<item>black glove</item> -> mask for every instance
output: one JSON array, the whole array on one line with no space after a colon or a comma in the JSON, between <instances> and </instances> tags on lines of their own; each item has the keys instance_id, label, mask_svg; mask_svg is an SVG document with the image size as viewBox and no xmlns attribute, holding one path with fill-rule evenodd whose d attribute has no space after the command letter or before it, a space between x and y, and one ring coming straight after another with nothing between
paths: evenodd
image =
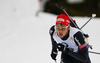
<instances>
[{"instance_id":1,"label":"black glove","mask_svg":"<svg viewBox=\"0 0 100 63\"><path fill-rule=\"evenodd\" d=\"M64 47L64 45L63 45L59 43L58 45L57 43L57 47L59 51L63 51Z\"/></svg>"},{"instance_id":2,"label":"black glove","mask_svg":"<svg viewBox=\"0 0 100 63\"><path fill-rule=\"evenodd\" d=\"M53 51L52 49L51 57L54 61L55 59L56 61L57 51Z\"/></svg>"},{"instance_id":3,"label":"black glove","mask_svg":"<svg viewBox=\"0 0 100 63\"><path fill-rule=\"evenodd\" d=\"M58 46L57 47L59 51L65 51L63 50L69 46L65 43L60 43L56 45Z\"/></svg>"},{"instance_id":4,"label":"black glove","mask_svg":"<svg viewBox=\"0 0 100 63\"><path fill-rule=\"evenodd\" d=\"M85 38L88 38L90 36L88 34L84 34Z\"/></svg>"}]
</instances>

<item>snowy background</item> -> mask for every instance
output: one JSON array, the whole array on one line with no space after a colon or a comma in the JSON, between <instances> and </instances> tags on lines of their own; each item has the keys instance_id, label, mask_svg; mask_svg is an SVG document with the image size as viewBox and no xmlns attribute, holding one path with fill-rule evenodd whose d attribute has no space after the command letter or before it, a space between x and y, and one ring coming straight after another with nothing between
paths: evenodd
<instances>
[{"instance_id":1,"label":"snowy background","mask_svg":"<svg viewBox=\"0 0 100 63\"><path fill-rule=\"evenodd\" d=\"M53 25L55 24L56 18L57 15L54 15L47 13L40 12L38 16L36 16L35 17L37 10L39 10L39 4L38 0L0 0L0 63L56 63L51 59L50 55L51 51L51 42L49 34L49 28ZM99 41L100 31L100 18L94 18L82 29L85 33L89 34L89 43L94 46L92 51L100 52L100 45ZM91 17L73 17L71 18L75 19L80 27ZM92 63L99 63L100 61L100 55L98 55L90 53L90 56ZM60 52L59 55L57 57L57 63L59 63L60 59Z\"/></svg>"}]
</instances>

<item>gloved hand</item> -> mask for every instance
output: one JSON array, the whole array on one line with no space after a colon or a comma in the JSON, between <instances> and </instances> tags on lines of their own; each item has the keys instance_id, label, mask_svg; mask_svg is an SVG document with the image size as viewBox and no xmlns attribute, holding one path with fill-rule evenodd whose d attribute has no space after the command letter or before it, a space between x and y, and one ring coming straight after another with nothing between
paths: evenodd
<instances>
[{"instance_id":1,"label":"gloved hand","mask_svg":"<svg viewBox=\"0 0 100 63\"><path fill-rule=\"evenodd\" d=\"M59 51L63 51L69 46L65 43L60 43L56 45L58 46L57 47Z\"/></svg>"},{"instance_id":2,"label":"gloved hand","mask_svg":"<svg viewBox=\"0 0 100 63\"><path fill-rule=\"evenodd\" d=\"M90 36L88 34L84 34L85 38L88 38Z\"/></svg>"},{"instance_id":3,"label":"gloved hand","mask_svg":"<svg viewBox=\"0 0 100 63\"><path fill-rule=\"evenodd\" d=\"M51 57L54 61L55 59L56 61L57 51L53 51L52 49Z\"/></svg>"},{"instance_id":4,"label":"gloved hand","mask_svg":"<svg viewBox=\"0 0 100 63\"><path fill-rule=\"evenodd\" d=\"M59 51L63 51L64 47L64 45L63 45L59 43L58 45L57 43L57 47Z\"/></svg>"}]
</instances>

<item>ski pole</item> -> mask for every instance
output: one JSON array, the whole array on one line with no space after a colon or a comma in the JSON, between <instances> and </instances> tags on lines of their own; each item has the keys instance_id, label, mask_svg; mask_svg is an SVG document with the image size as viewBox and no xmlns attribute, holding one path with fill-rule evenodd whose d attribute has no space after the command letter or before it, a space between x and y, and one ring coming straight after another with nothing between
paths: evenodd
<instances>
[{"instance_id":1,"label":"ski pole","mask_svg":"<svg viewBox=\"0 0 100 63\"><path fill-rule=\"evenodd\" d=\"M99 54L100 56L100 53L99 52L87 51L90 53Z\"/></svg>"},{"instance_id":2,"label":"ski pole","mask_svg":"<svg viewBox=\"0 0 100 63\"><path fill-rule=\"evenodd\" d=\"M92 18L96 17L96 14L92 14L92 17L79 29L82 29Z\"/></svg>"}]
</instances>

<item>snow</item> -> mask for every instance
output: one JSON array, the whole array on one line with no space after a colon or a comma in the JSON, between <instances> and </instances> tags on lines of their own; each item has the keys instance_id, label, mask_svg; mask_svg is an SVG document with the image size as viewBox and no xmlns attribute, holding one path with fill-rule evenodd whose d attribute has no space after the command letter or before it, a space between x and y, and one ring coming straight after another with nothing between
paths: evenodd
<instances>
[{"instance_id":1,"label":"snow","mask_svg":"<svg viewBox=\"0 0 100 63\"><path fill-rule=\"evenodd\" d=\"M40 12L38 16L35 16L36 12L39 8L38 0L5 0L0 0L0 63L56 63L51 59L50 55L51 51L51 42L49 34L49 30L51 26L55 24L56 18L57 15L52 15L54 14ZM99 23L100 18L95 18L91 20L82 30L90 36L89 39L90 44L94 45L93 46L93 50L92 51L100 52L99 40L100 32L99 34L100 28L98 27L100 27ZM90 18L88 17L73 17L71 18L75 19L80 27ZM90 53L90 56L92 63L99 63L100 56L95 54ZM60 61L60 51L59 54L57 57L57 63L61 62Z\"/></svg>"},{"instance_id":2,"label":"snow","mask_svg":"<svg viewBox=\"0 0 100 63\"><path fill-rule=\"evenodd\" d=\"M74 4L77 3L75 4L80 3L84 2L84 0L66 0L67 2L71 4Z\"/></svg>"}]
</instances>

